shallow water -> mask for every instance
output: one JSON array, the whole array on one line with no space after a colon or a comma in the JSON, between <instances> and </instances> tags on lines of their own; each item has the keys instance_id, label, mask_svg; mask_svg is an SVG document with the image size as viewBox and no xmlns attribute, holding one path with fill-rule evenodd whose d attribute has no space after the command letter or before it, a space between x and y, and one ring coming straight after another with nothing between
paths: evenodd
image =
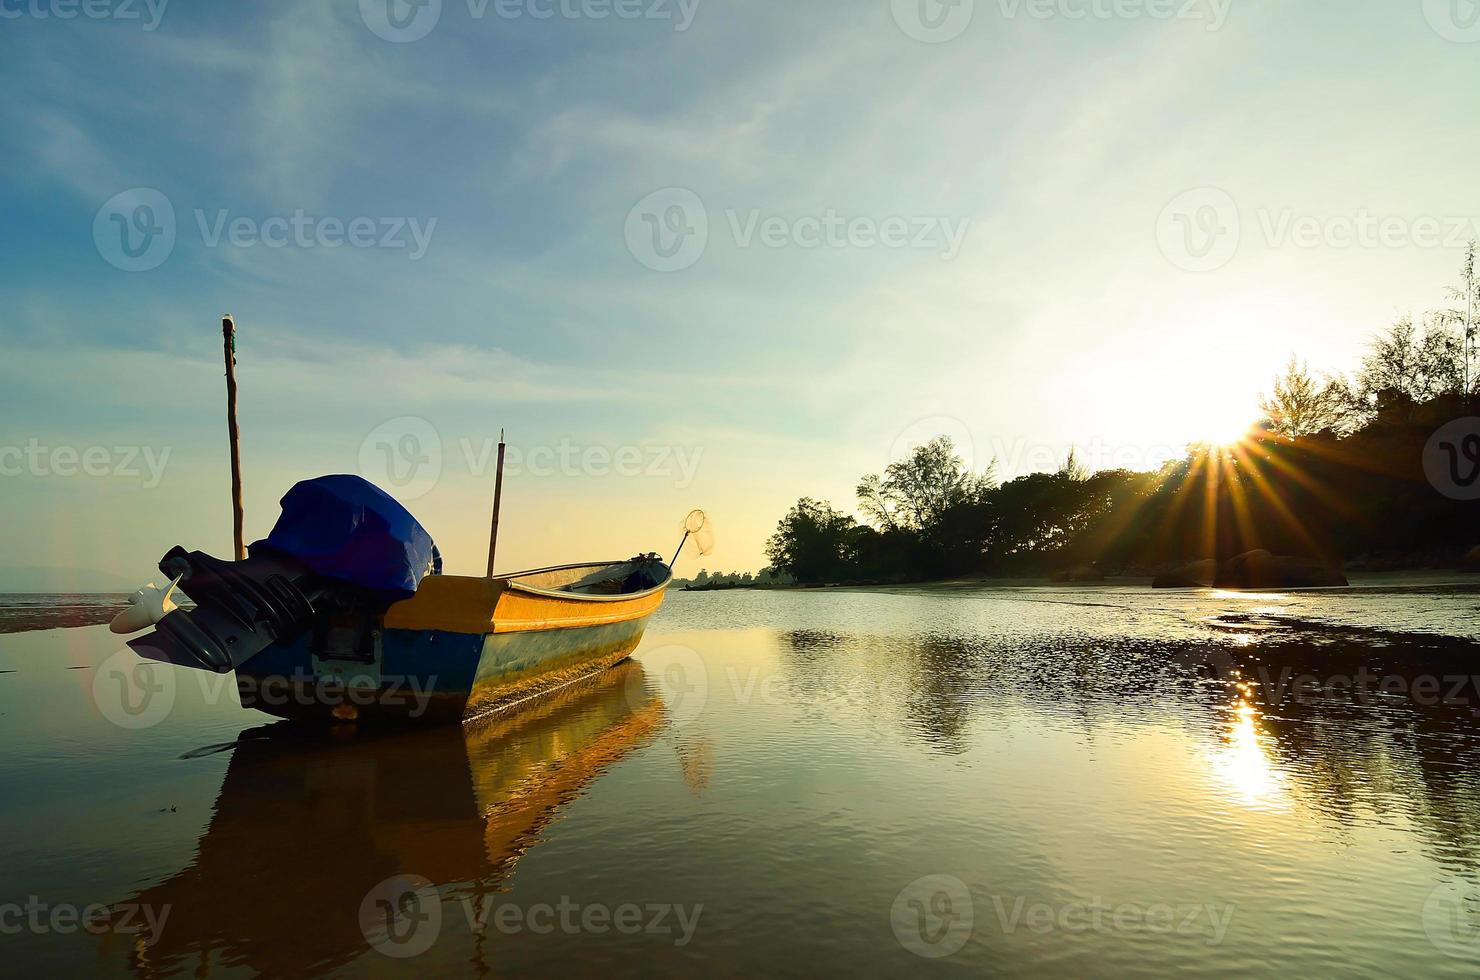
<instances>
[{"instance_id":1,"label":"shallow water","mask_svg":"<svg viewBox=\"0 0 1480 980\"><path fill-rule=\"evenodd\" d=\"M633 664L487 727L417 733L302 737L236 705L232 688L184 670L131 714L118 708L116 641L101 626L0 636L0 871L0 956L15 971L194 976L456 974L525 970L897 975L907 971L1071 976L1144 974L1473 975L1480 954L1480 582L1424 579L1291 594L1096 588L951 587L871 591L677 593L668 599ZM90 932L68 916L72 908L89 914Z\"/></svg>"}]
</instances>

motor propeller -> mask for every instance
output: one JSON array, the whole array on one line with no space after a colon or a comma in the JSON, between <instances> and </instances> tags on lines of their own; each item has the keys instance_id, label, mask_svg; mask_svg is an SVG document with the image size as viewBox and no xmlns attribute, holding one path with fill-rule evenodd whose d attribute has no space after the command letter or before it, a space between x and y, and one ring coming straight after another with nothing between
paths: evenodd
<instances>
[{"instance_id":1,"label":"motor propeller","mask_svg":"<svg viewBox=\"0 0 1480 980\"><path fill-rule=\"evenodd\" d=\"M150 627L160 622L165 616L179 607L172 596L184 573L174 578L166 588L162 589L152 582L127 597L128 606L116 615L110 623L111 632L122 635L128 635Z\"/></svg>"}]
</instances>

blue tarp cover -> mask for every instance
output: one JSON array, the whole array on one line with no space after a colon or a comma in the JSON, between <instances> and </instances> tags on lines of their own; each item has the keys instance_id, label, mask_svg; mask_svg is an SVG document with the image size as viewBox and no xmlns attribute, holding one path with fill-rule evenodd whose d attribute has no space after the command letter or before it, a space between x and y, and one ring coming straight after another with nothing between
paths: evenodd
<instances>
[{"instance_id":1,"label":"blue tarp cover","mask_svg":"<svg viewBox=\"0 0 1480 980\"><path fill-rule=\"evenodd\" d=\"M397 599L412 596L424 575L440 572L440 557L430 536L399 502L363 478L352 475L329 475L299 482L281 499L282 513L268 537L251 545L252 552L264 547L295 557L314 572Z\"/></svg>"}]
</instances>

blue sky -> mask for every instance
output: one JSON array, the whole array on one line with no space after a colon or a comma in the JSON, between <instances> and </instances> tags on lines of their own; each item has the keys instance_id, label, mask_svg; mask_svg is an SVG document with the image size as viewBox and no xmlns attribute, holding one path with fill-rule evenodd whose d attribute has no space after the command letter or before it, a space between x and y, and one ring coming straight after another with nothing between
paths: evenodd
<instances>
[{"instance_id":1,"label":"blue sky","mask_svg":"<svg viewBox=\"0 0 1480 980\"><path fill-rule=\"evenodd\" d=\"M1450 0L1315 3L1101 0L834 0L804 3L625 0L621 17L609 0L450 0L416 9L399 0L226 4L44 0L0 0L0 151L7 163L0 290L0 444L32 455L0 454L9 564L89 567L138 578L174 542L224 552L229 540L218 315L237 315L248 535L264 535L289 484L324 471L406 476L405 494L459 571L480 571L491 473L481 459L501 426L528 465L510 476L501 565L508 568L669 548L690 506L713 512L718 550L679 568L759 568L763 538L803 493L851 506L853 485L913 440L946 431L1008 475L1049 467L1074 445L1102 462L1153 465L1170 450L1253 418L1258 391L1293 351L1322 368L1350 369L1365 339L1396 317L1439 304L1476 217L1474 95L1480 75L1480 29ZM91 476L56 451L95 452Z\"/></svg>"}]
</instances>

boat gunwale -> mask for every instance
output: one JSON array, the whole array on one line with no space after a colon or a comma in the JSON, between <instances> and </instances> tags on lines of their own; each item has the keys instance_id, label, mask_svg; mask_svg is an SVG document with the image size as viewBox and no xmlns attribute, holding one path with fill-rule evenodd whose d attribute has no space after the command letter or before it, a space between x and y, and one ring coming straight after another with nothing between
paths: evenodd
<instances>
[{"instance_id":1,"label":"boat gunwale","mask_svg":"<svg viewBox=\"0 0 1480 980\"><path fill-rule=\"evenodd\" d=\"M666 589L673 580L673 570L665 563L666 577L657 585L638 592L614 594L591 594L554 590L518 583L515 579L532 575L586 568L607 568L626 563L633 559L623 559L609 562L583 562L526 570L505 575L495 575L492 580L503 582L505 588L544 598L597 602L621 602L647 597Z\"/></svg>"}]
</instances>

